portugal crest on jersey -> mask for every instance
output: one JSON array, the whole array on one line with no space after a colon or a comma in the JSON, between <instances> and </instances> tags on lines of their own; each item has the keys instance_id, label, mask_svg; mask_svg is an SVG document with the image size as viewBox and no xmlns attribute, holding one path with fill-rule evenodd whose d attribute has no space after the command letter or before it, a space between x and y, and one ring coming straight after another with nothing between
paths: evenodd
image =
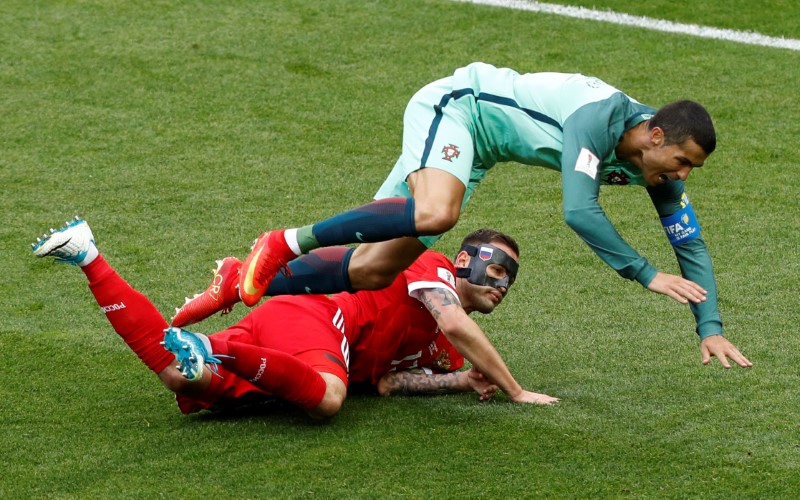
<instances>
[{"instance_id":1,"label":"portugal crest on jersey","mask_svg":"<svg viewBox=\"0 0 800 500\"><path fill-rule=\"evenodd\" d=\"M630 179L628 175L623 171L613 171L608 174L606 178L606 183L613 185L627 185L630 183Z\"/></svg>"},{"instance_id":2,"label":"portugal crest on jersey","mask_svg":"<svg viewBox=\"0 0 800 500\"><path fill-rule=\"evenodd\" d=\"M458 158L460 152L457 146L452 144L449 144L442 149L443 159L452 162L453 158Z\"/></svg>"}]
</instances>

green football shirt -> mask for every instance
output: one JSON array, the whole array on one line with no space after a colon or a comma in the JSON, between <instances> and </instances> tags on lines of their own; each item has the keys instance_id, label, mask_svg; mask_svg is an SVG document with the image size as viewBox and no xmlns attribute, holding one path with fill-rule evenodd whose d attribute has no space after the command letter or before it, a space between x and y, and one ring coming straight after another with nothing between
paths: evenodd
<instances>
[{"instance_id":1,"label":"green football shirt","mask_svg":"<svg viewBox=\"0 0 800 500\"><path fill-rule=\"evenodd\" d=\"M424 167L440 168L455 174L466 185L465 204L475 188L497 162L511 162L547 168L561 172L564 216L572 229L605 262L623 277L648 286L658 271L621 237L606 216L598 201L600 186L604 184L647 186L638 167L616 158L615 150L625 131L652 117L656 110L640 103L599 79L579 74L547 73L520 74L513 70L480 63L474 63L455 71L453 76L429 84L411 99L404 118L403 154L375 198L409 194L404 179L412 172ZM691 306L700 337L722 333L715 282L710 258L697 226L693 239L673 245L683 277L697 283L708 291L707 302ZM646 188L660 217L665 218L685 208L688 202L682 181L670 181L663 185Z\"/></svg>"}]
</instances>

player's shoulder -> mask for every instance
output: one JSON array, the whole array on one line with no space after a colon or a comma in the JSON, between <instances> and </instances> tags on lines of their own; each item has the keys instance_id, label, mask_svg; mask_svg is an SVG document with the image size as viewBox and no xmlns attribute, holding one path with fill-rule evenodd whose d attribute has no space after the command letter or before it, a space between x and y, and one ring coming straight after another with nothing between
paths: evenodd
<instances>
[{"instance_id":1,"label":"player's shoulder","mask_svg":"<svg viewBox=\"0 0 800 500\"><path fill-rule=\"evenodd\" d=\"M455 266L449 258L438 252L431 250L427 250L404 272L405 280L409 287L410 291L414 289L446 286L454 291L456 288L456 273Z\"/></svg>"},{"instance_id":2,"label":"player's shoulder","mask_svg":"<svg viewBox=\"0 0 800 500\"><path fill-rule=\"evenodd\" d=\"M621 138L625 131L652 117L655 111L652 107L640 103L620 91L616 91L606 96L596 95L597 99L587 98L576 101L574 110L570 111L564 123L564 131L573 134L592 136L596 142L603 137L604 139L599 145L605 144L606 148L613 149ZM610 151L597 151L604 154Z\"/></svg>"},{"instance_id":3,"label":"player's shoulder","mask_svg":"<svg viewBox=\"0 0 800 500\"><path fill-rule=\"evenodd\" d=\"M575 93L571 96L580 105L576 107L576 111L583 111L583 120L588 116L595 116L599 119L604 119L608 116L618 116L624 121L628 121L637 117L641 117L639 121L650 118L655 111L652 107L640 103L635 99L621 91L597 79L591 78L584 81L588 89L582 96ZM592 89L594 85L598 86Z\"/></svg>"}]
</instances>

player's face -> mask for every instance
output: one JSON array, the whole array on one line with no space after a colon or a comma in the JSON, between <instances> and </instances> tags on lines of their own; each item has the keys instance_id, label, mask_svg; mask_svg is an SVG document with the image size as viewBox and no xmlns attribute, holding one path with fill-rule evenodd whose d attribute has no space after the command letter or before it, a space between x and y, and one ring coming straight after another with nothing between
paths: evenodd
<instances>
[{"instance_id":1,"label":"player's face","mask_svg":"<svg viewBox=\"0 0 800 500\"><path fill-rule=\"evenodd\" d=\"M640 168L648 185L653 186L663 184L669 180L686 180L693 169L702 166L708 155L703 150L694 140L690 139L681 144L664 145L661 137L660 143L656 143L655 147L644 151L642 155Z\"/></svg>"},{"instance_id":2,"label":"player's face","mask_svg":"<svg viewBox=\"0 0 800 500\"><path fill-rule=\"evenodd\" d=\"M502 287L496 288L489 286L483 286L475 285L463 280L468 296L470 304L474 310L486 314L492 312L502 301L508 291L508 287ZM508 273L504 266L497 264L492 264L487 267L486 272L489 277L499 279L506 277ZM499 248L516 261L518 261L518 256L511 248L504 244L497 242L492 242L492 244ZM513 280L510 280L509 285L513 284Z\"/></svg>"}]
</instances>

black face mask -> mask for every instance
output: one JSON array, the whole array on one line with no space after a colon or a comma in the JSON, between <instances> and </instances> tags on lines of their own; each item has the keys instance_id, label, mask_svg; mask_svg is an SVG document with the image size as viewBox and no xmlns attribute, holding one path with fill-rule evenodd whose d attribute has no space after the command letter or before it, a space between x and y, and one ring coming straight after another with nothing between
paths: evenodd
<instances>
[{"instance_id":1,"label":"black face mask","mask_svg":"<svg viewBox=\"0 0 800 500\"><path fill-rule=\"evenodd\" d=\"M470 245L464 245L459 252L464 250L471 258L468 267L455 269L457 277L466 278L469 283L481 286L490 286L496 288L503 287L507 289L511 286L516 278L518 270L518 263L502 250L494 245L488 244L482 244L477 247ZM499 279L493 278L487 275L487 267L492 264L496 264L501 266L506 269L506 277Z\"/></svg>"}]
</instances>

